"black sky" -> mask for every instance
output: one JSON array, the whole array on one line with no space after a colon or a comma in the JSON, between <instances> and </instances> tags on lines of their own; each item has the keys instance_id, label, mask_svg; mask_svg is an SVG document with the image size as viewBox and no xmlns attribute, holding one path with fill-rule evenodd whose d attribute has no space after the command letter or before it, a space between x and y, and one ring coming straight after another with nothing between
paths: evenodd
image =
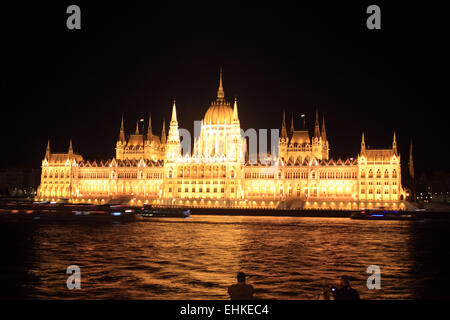
<instances>
[{"instance_id":1,"label":"black sky","mask_svg":"<svg viewBox=\"0 0 450 320\"><path fill-rule=\"evenodd\" d=\"M355 156L359 152L361 132L365 132L367 145L374 147L391 146L394 129L403 160L407 160L410 139L414 140L415 162L419 170L448 168L449 119L446 112L449 106L449 95L447 10L438 3L413 3L409 1L392 3L369 2L349 3L340 1L295 3L272 2L212 2L195 5L184 2L147 2L40 1L27 3L9 4L2 7L2 45L1 92L2 124L0 128L3 152L0 167L39 167L49 138L53 151L65 151L72 137L75 151L90 159L105 159L113 157L122 113L128 133L134 130L137 119L152 114L154 133L160 134L162 118L170 119L171 101L176 96L179 123L181 127L192 129L194 120L200 120L216 95L219 67L223 67L225 96L231 102L237 95L242 128L280 128L282 109L286 110L289 122L292 112L296 115L296 128L303 127L299 115L306 112L308 125L312 131L316 106L325 117L332 158ZM73 31L66 28L66 8L71 4L80 5L82 14L82 30ZM375 3L381 7L382 29L373 31L366 28L366 7Z\"/></svg>"}]
</instances>

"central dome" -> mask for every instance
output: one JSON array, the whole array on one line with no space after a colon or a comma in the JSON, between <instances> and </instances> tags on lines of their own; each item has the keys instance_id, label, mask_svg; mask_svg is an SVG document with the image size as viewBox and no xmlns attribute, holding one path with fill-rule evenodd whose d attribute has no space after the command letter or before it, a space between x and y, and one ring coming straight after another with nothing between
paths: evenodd
<instances>
[{"instance_id":1,"label":"central dome","mask_svg":"<svg viewBox=\"0 0 450 320\"><path fill-rule=\"evenodd\" d=\"M209 108L205 113L204 122L206 124L231 124L233 119L234 113L233 109L231 108L229 103L225 101L225 97L222 82L222 70L220 70L219 87L217 93L217 97L216 101L212 102ZM237 112L236 114L236 120L237 118Z\"/></svg>"},{"instance_id":2,"label":"central dome","mask_svg":"<svg viewBox=\"0 0 450 320\"><path fill-rule=\"evenodd\" d=\"M204 122L207 124L231 124L233 117L233 111L229 104L227 103L219 104L213 103L209 108L206 113L204 118Z\"/></svg>"}]
</instances>

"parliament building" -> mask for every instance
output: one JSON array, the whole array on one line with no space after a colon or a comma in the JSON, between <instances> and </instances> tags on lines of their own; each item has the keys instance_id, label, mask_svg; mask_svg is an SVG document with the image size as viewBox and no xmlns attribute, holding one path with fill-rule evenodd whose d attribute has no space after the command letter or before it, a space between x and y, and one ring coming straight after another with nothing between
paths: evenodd
<instances>
[{"instance_id":1,"label":"parliament building","mask_svg":"<svg viewBox=\"0 0 450 320\"><path fill-rule=\"evenodd\" d=\"M405 190L401 184L400 158L394 132L392 147L385 149L367 148L362 134L360 153L354 158L333 160L330 156L324 118L320 126L317 112L313 135L307 130L295 130L292 119L288 132L284 112L278 144L266 158L259 156L256 161L249 161L247 141L241 129L236 98L232 107L225 98L221 72L216 100L212 102L201 122L200 135L194 139L192 152L182 152L175 100L172 107L172 114L167 134L164 122L160 136L154 135L150 117L147 132L140 132L138 124L134 133L126 136L122 119L115 158L99 161L88 161L74 151L71 141L67 152L55 153L51 151L49 141L42 164L41 181L37 194L37 200L57 201L64 198L74 203L90 203L103 204L115 199L124 199L132 205L141 205L145 204L224 208L265 208L354 210L377 208L404 209Z\"/></svg>"}]
</instances>

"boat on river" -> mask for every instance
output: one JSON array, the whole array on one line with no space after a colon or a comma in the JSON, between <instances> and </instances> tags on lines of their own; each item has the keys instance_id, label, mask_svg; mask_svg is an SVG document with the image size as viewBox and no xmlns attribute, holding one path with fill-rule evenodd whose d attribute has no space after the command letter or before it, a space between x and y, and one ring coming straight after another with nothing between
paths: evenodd
<instances>
[{"instance_id":1,"label":"boat on river","mask_svg":"<svg viewBox=\"0 0 450 320\"><path fill-rule=\"evenodd\" d=\"M147 206L143 206L145 207L141 207L139 210L135 211L144 218L165 217L168 218L186 218L190 217L191 210L187 208L179 207L161 207Z\"/></svg>"},{"instance_id":2,"label":"boat on river","mask_svg":"<svg viewBox=\"0 0 450 320\"><path fill-rule=\"evenodd\" d=\"M133 210L126 206L114 205L71 204L69 203L50 203L46 202L38 203L26 203L11 202L0 204L0 221L5 222L29 222L33 221L50 222L94 222L132 222L142 220L141 216L136 214Z\"/></svg>"},{"instance_id":3,"label":"boat on river","mask_svg":"<svg viewBox=\"0 0 450 320\"><path fill-rule=\"evenodd\" d=\"M350 217L351 219L362 220L422 220L423 218L420 213L403 211L389 210L361 210L363 211L353 213Z\"/></svg>"}]
</instances>

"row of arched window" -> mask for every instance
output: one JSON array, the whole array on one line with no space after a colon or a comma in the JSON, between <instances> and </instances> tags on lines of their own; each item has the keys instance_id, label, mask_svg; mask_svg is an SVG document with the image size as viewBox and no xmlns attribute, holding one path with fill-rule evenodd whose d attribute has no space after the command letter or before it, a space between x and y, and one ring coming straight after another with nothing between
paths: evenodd
<instances>
[{"instance_id":1,"label":"row of arched window","mask_svg":"<svg viewBox=\"0 0 450 320\"><path fill-rule=\"evenodd\" d=\"M384 173L383 177L387 179L388 178L390 178L389 170L387 168L384 172ZM376 173L376 177L377 179L381 179L382 177L381 171L379 168ZM374 174L372 169L370 169L368 173L368 178L374 178ZM397 173L396 169L393 169L392 172L392 178L397 178ZM366 175L365 170L362 170L361 173L361 178L366 178Z\"/></svg>"}]
</instances>

